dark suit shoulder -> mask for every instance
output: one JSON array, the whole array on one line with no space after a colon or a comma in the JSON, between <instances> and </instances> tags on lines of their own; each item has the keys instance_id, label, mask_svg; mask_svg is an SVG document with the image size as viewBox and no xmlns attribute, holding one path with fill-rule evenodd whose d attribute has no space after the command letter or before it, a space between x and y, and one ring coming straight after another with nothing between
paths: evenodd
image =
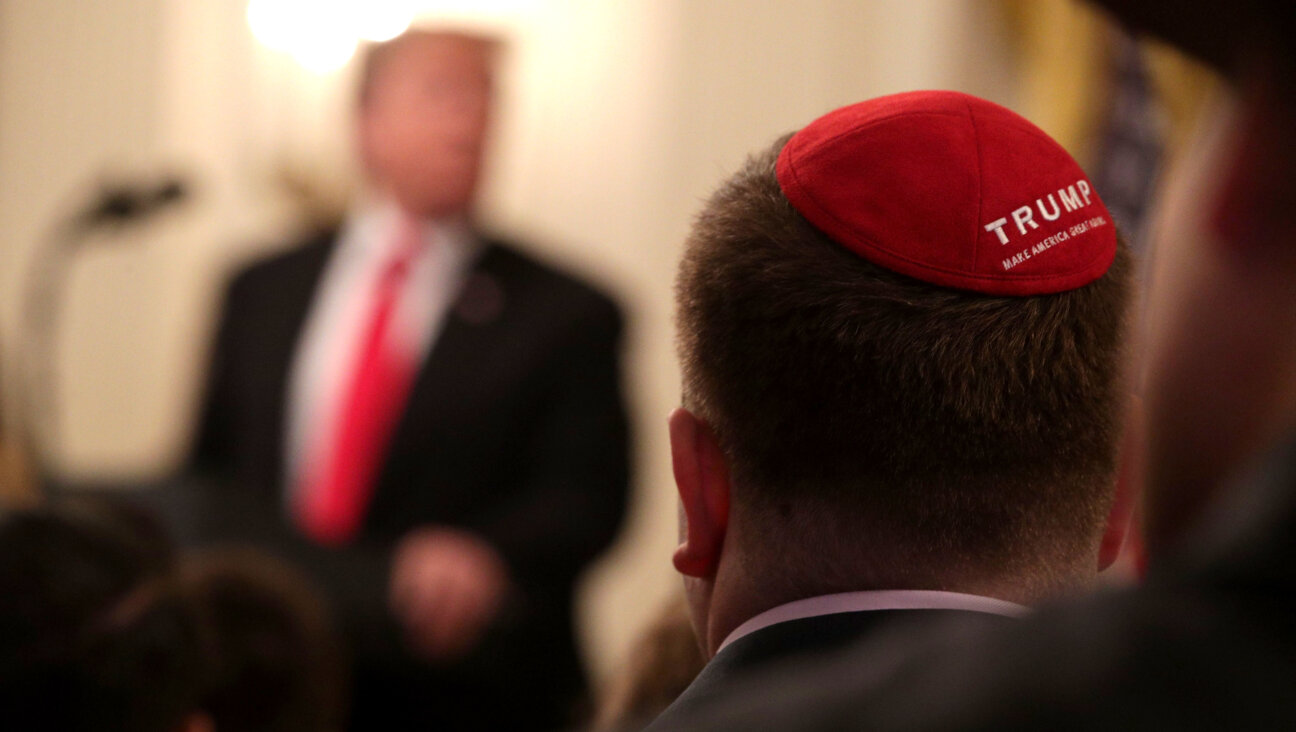
<instances>
[{"instance_id":1,"label":"dark suit shoulder","mask_svg":"<svg viewBox=\"0 0 1296 732\"><path fill-rule=\"evenodd\" d=\"M908 634L917 628L975 629L1003 627L1019 622L1012 618L980 612L949 609L898 609L843 612L781 622L761 629L739 639L719 652L678 699L649 726L650 732L672 729L702 729L695 722L706 714L729 705L743 706L754 688L761 694L763 684L777 688L801 673L789 673L788 669L815 668L842 649L880 637Z\"/></svg>"},{"instance_id":2,"label":"dark suit shoulder","mask_svg":"<svg viewBox=\"0 0 1296 732\"><path fill-rule=\"evenodd\" d=\"M313 279L322 269L336 240L336 232L325 232L302 240L286 248L252 260L238 268L231 279L228 289L231 297L244 293L281 287L286 280L291 281L306 277Z\"/></svg>"},{"instance_id":3,"label":"dark suit shoulder","mask_svg":"<svg viewBox=\"0 0 1296 732\"><path fill-rule=\"evenodd\" d=\"M511 297L517 298L520 304L550 313L563 313L586 326L597 326L619 332L622 318L620 307L612 297L594 285L558 267L543 261L507 241L498 239L486 239L486 248L482 253L478 266L480 270L499 278Z\"/></svg>"},{"instance_id":4,"label":"dark suit shoulder","mask_svg":"<svg viewBox=\"0 0 1296 732\"><path fill-rule=\"evenodd\" d=\"M255 260L238 271L226 285L212 348L199 430L188 463L216 474L236 474L239 481L250 486L274 486L281 471L278 464L282 398L292 353L316 283L332 248L332 235L313 237L291 248Z\"/></svg>"}]
</instances>

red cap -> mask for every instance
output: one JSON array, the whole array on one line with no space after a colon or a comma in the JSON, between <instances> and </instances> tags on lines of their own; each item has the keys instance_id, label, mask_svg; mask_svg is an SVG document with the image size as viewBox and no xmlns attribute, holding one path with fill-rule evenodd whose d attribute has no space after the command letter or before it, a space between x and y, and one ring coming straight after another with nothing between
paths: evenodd
<instances>
[{"instance_id":1,"label":"red cap","mask_svg":"<svg viewBox=\"0 0 1296 732\"><path fill-rule=\"evenodd\" d=\"M836 242L877 265L932 284L994 295L1040 295L1078 288L1104 275L1115 257L1116 235L1111 216L1075 159L1040 129L1005 107L957 92L927 91L885 96L838 109L813 122L791 138L778 157L777 176L781 189L796 210Z\"/></svg>"}]
</instances>

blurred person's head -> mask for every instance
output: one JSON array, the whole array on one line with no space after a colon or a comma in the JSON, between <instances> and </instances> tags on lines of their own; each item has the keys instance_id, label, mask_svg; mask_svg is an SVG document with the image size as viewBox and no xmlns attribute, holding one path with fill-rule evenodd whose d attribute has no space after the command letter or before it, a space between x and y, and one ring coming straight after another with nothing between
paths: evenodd
<instances>
[{"instance_id":1,"label":"blurred person's head","mask_svg":"<svg viewBox=\"0 0 1296 732\"><path fill-rule=\"evenodd\" d=\"M84 501L76 505L16 512L0 516L0 714L6 726L27 730L122 730L171 732L199 722L195 713L203 677L203 638L198 616L173 577L170 549L141 514Z\"/></svg>"},{"instance_id":2,"label":"blurred person's head","mask_svg":"<svg viewBox=\"0 0 1296 732\"><path fill-rule=\"evenodd\" d=\"M0 509L22 507L34 504L39 498L30 476L29 457L12 432L6 432L5 423L5 414L0 409Z\"/></svg>"},{"instance_id":3,"label":"blurred person's head","mask_svg":"<svg viewBox=\"0 0 1296 732\"><path fill-rule=\"evenodd\" d=\"M419 30L406 33L394 39L368 48L362 64L356 124L360 158L371 184L382 194L390 197L410 216L426 218L461 216L470 212L478 185L491 110L497 40L460 32Z\"/></svg>"},{"instance_id":4,"label":"blurred person's head","mask_svg":"<svg viewBox=\"0 0 1296 732\"><path fill-rule=\"evenodd\" d=\"M631 729L634 724L653 719L668 707L694 680L705 664L698 646L683 597L678 597L665 604L637 639L629 651L627 663L613 676L603 694L594 723L594 729Z\"/></svg>"},{"instance_id":5,"label":"blurred person's head","mask_svg":"<svg viewBox=\"0 0 1296 732\"><path fill-rule=\"evenodd\" d=\"M1149 346L1147 384L1147 526L1150 549L1158 554L1183 539L1215 501L1233 473L1296 427L1296 258L1296 148L1290 141L1296 117L1296 20L1288 3L1271 0L1245 0L1231 4L1189 3L1169 13L1163 5L1145 0L1096 0L1134 28L1156 35L1209 62L1236 85L1215 107L1196 142L1168 176L1154 230L1157 272L1149 297Z\"/></svg>"},{"instance_id":6,"label":"blurred person's head","mask_svg":"<svg viewBox=\"0 0 1296 732\"><path fill-rule=\"evenodd\" d=\"M683 407L671 416L672 454L682 509L682 540L674 562L684 575L699 639L709 654L735 625L770 606L813 595L868 589L954 590L1028 603L1088 583L1114 556L1103 536L1124 529L1110 521L1125 396L1122 379L1124 322L1130 290L1130 257L1079 166L1042 132L1011 112L966 96L939 94L888 97L837 111L753 157L708 200L688 239L677 284L679 346L684 380Z\"/></svg>"},{"instance_id":7,"label":"blurred person's head","mask_svg":"<svg viewBox=\"0 0 1296 732\"><path fill-rule=\"evenodd\" d=\"M217 730L237 730L241 732L323 732L340 729L345 702L337 644L321 598L298 572L269 556L255 550L231 548L206 552L187 559L184 574L187 591L202 612L211 637L206 688L200 705Z\"/></svg>"},{"instance_id":8,"label":"blurred person's head","mask_svg":"<svg viewBox=\"0 0 1296 732\"><path fill-rule=\"evenodd\" d=\"M1285 64L1287 75L1296 70L1296 54L1290 41L1296 28L1288 0L1235 0L1229 3L1207 2L1175 3L1172 8L1159 0L1089 0L1111 12L1132 30L1149 33L1165 40L1234 78L1243 78L1255 72L1254 61Z\"/></svg>"}]
</instances>

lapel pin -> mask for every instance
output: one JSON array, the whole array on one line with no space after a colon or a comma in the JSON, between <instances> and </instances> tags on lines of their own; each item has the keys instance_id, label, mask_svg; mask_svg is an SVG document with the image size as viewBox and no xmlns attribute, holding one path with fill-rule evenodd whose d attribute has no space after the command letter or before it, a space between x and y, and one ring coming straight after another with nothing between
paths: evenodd
<instances>
[{"instance_id":1,"label":"lapel pin","mask_svg":"<svg viewBox=\"0 0 1296 732\"><path fill-rule=\"evenodd\" d=\"M454 311L459 318L472 325L485 325L493 322L499 318L504 310L506 298L503 290L495 278L483 273L473 273L466 280L454 307Z\"/></svg>"}]
</instances>

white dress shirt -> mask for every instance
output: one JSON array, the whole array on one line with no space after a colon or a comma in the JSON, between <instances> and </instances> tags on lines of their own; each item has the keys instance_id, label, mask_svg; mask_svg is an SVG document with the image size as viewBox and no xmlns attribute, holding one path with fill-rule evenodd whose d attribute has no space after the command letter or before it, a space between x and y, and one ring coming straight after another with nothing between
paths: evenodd
<instances>
[{"instance_id":1,"label":"white dress shirt","mask_svg":"<svg viewBox=\"0 0 1296 732\"><path fill-rule=\"evenodd\" d=\"M939 609L973 611L1015 617L1029 613L1028 607L1000 599L962 593L924 590L885 590L841 593L812 597L790 602L765 611L746 621L733 630L717 649L717 653L740 638L767 627L783 622L832 614L861 611Z\"/></svg>"},{"instance_id":2,"label":"white dress shirt","mask_svg":"<svg viewBox=\"0 0 1296 732\"><path fill-rule=\"evenodd\" d=\"M373 298L381 276L399 244L400 213L391 202L363 206L347 218L313 296L289 372L285 456L286 505L291 506L302 479L305 462L323 459L311 453L332 442L342 401L373 306ZM413 360L421 364L441 330L447 312L477 251L477 242L464 221L437 221L424 224L421 246L414 255L391 324L393 341L410 349Z\"/></svg>"}]
</instances>

